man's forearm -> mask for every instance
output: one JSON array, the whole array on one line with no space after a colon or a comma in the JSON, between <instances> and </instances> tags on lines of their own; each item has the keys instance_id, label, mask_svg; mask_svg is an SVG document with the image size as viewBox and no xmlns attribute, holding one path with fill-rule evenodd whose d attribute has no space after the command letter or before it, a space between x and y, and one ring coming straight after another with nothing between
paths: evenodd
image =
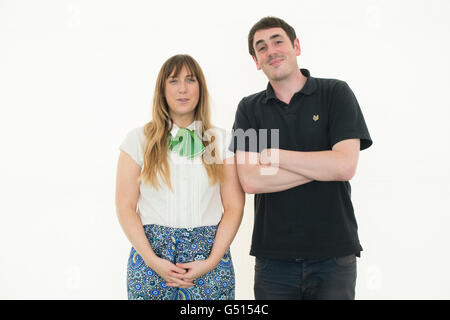
<instances>
[{"instance_id":1,"label":"man's forearm","mask_svg":"<svg viewBox=\"0 0 450 320\"><path fill-rule=\"evenodd\" d=\"M295 173L284 169L261 165L254 165L246 172L245 177L240 177L245 192L254 194L278 192L290 189L307 183L313 181L313 180L300 174Z\"/></svg>"},{"instance_id":2,"label":"man's forearm","mask_svg":"<svg viewBox=\"0 0 450 320\"><path fill-rule=\"evenodd\" d=\"M328 150L328 151L305 152L285 150L279 149L279 167L288 171L310 177L318 181L337 181L348 180L350 179L347 168L347 163L349 162L345 154L337 151ZM278 151L273 149L272 149L272 153Z\"/></svg>"},{"instance_id":3,"label":"man's forearm","mask_svg":"<svg viewBox=\"0 0 450 320\"><path fill-rule=\"evenodd\" d=\"M331 150L301 152L303 151L295 151L280 149L266 149L261 152L259 159L261 164L277 167L305 176L318 181L347 181L353 178L356 171L360 148L360 139L346 139L335 144Z\"/></svg>"}]
</instances>

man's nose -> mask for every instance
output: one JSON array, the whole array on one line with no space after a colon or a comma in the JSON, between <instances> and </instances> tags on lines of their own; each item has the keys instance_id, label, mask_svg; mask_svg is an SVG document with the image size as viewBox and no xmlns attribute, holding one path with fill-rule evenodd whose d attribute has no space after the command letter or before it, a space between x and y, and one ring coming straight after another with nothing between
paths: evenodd
<instances>
[{"instance_id":1,"label":"man's nose","mask_svg":"<svg viewBox=\"0 0 450 320\"><path fill-rule=\"evenodd\" d=\"M275 47L269 44L267 47L267 52L269 59L273 59L271 58L276 57L278 52L277 51Z\"/></svg>"}]
</instances>

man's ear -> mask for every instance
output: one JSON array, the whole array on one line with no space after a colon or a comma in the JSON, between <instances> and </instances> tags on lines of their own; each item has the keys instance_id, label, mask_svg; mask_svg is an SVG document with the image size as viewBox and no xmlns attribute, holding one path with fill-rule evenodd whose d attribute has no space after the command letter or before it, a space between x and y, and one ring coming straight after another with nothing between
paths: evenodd
<instances>
[{"instance_id":1,"label":"man's ear","mask_svg":"<svg viewBox=\"0 0 450 320\"><path fill-rule=\"evenodd\" d=\"M297 37L294 41L294 46L296 53L297 56L300 56L301 52L300 43L299 45L299 40Z\"/></svg>"},{"instance_id":2,"label":"man's ear","mask_svg":"<svg viewBox=\"0 0 450 320\"><path fill-rule=\"evenodd\" d=\"M257 70L261 70L261 67L259 63L258 62L256 57L252 55L252 57L256 65L257 69Z\"/></svg>"}]
</instances>

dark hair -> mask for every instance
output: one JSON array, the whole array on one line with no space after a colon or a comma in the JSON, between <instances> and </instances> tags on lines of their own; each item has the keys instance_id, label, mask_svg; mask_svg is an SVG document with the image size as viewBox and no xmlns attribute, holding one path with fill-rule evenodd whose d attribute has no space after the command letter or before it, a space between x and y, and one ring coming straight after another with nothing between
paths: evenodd
<instances>
[{"instance_id":1,"label":"dark hair","mask_svg":"<svg viewBox=\"0 0 450 320\"><path fill-rule=\"evenodd\" d=\"M296 38L296 34L294 29L287 23L282 19L275 17L269 16L261 19L252 27L249 33L248 38L248 46L250 55L256 56L253 46L254 35L257 31L265 29L274 28L278 27L283 29L286 33L294 46L294 41Z\"/></svg>"}]
</instances>

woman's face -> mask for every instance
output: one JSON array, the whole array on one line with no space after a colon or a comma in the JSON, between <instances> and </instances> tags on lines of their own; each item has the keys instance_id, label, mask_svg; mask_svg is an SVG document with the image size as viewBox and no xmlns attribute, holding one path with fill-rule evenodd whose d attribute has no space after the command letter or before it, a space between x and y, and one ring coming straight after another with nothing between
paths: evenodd
<instances>
[{"instance_id":1,"label":"woman's face","mask_svg":"<svg viewBox=\"0 0 450 320\"><path fill-rule=\"evenodd\" d=\"M195 76L189 72L187 68L184 65L182 69L176 77L173 70L171 75L166 79L164 93L169 109L169 114L172 118L181 116L184 117L190 115L194 116L196 106L197 106L199 98L199 83Z\"/></svg>"}]
</instances>

